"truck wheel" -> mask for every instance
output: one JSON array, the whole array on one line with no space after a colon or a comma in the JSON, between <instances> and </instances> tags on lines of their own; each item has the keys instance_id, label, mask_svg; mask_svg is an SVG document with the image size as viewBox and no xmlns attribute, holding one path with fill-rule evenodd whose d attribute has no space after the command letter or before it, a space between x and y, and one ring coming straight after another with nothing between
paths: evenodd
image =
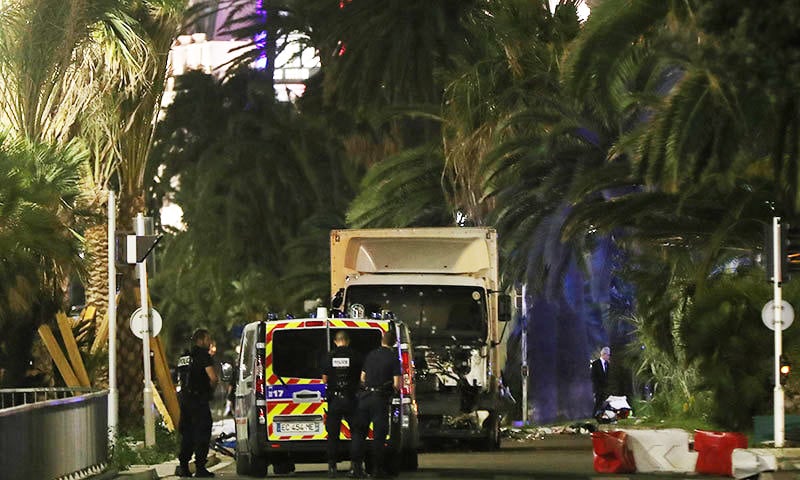
<instances>
[{"instance_id":1,"label":"truck wheel","mask_svg":"<svg viewBox=\"0 0 800 480\"><path fill-rule=\"evenodd\" d=\"M484 438L478 441L476 446L478 450L487 451L492 451L500 448L501 435L500 430L500 416L496 413L492 412L483 424L487 425Z\"/></svg>"}]
</instances>

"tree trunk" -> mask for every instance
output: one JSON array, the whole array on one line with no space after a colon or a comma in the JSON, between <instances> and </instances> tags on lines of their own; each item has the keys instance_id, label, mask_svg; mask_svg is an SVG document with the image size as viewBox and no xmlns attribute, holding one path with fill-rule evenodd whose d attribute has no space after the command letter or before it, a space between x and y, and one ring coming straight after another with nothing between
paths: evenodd
<instances>
[{"instance_id":1,"label":"tree trunk","mask_svg":"<svg viewBox=\"0 0 800 480\"><path fill-rule=\"evenodd\" d=\"M95 314L93 319L86 323L81 323L74 329L77 342L82 351L86 354L107 352L107 340L101 350L93 353L92 348L95 342L95 338L99 331L98 327L105 319L108 309L108 266L107 262L108 248L107 222L108 192L104 189L93 189L85 198L85 204L81 207L92 213L89 218L93 222L84 229L84 246L87 256L87 272L83 280L85 295L85 308L90 306L95 308ZM108 388L108 370L106 362L89 362L96 367L89 370L91 384L96 388Z\"/></svg>"},{"instance_id":2,"label":"tree trunk","mask_svg":"<svg viewBox=\"0 0 800 480\"><path fill-rule=\"evenodd\" d=\"M135 276L135 269L133 265L119 267L118 272L122 274L122 280L118 286L121 292L117 315L117 380L119 395L119 426L123 429L141 426L143 411L143 390L144 382L142 348L142 340L132 334L129 324L129 319L134 310L140 306L138 280ZM119 205L119 214L117 218L118 232L134 233L133 220L136 214L143 211L144 199L140 196L133 198L121 194Z\"/></svg>"},{"instance_id":3,"label":"tree trunk","mask_svg":"<svg viewBox=\"0 0 800 480\"><path fill-rule=\"evenodd\" d=\"M95 320L92 325L93 330L106 314L108 309L108 265L107 260L108 248L107 225L102 223L89 226L84 232L85 240L85 247L89 258L87 276L84 282L85 290L86 306L93 306L96 310Z\"/></svg>"}]
</instances>

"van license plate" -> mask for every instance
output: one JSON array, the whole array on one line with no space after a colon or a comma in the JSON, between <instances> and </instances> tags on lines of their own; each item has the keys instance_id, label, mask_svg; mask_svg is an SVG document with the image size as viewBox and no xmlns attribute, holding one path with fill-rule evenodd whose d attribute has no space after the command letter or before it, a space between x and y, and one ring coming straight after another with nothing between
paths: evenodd
<instances>
[{"instance_id":1,"label":"van license plate","mask_svg":"<svg viewBox=\"0 0 800 480\"><path fill-rule=\"evenodd\" d=\"M277 423L276 425L278 433L320 433L320 424L317 422L286 422L284 423Z\"/></svg>"}]
</instances>

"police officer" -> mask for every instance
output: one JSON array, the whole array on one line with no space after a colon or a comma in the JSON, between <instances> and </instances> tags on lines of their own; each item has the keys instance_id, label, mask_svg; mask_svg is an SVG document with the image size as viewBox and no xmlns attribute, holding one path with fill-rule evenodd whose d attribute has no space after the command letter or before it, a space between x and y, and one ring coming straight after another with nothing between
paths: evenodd
<instances>
[{"instance_id":1,"label":"police officer","mask_svg":"<svg viewBox=\"0 0 800 480\"><path fill-rule=\"evenodd\" d=\"M356 406L356 394L358 389L362 360L360 354L351 348L348 334L341 330L335 333L334 342L335 348L328 353L323 369L322 378L326 385L328 407L326 420L327 442L328 476L333 479L337 473L338 447L342 420L344 417L353 428L353 416Z\"/></svg>"},{"instance_id":2,"label":"police officer","mask_svg":"<svg viewBox=\"0 0 800 480\"><path fill-rule=\"evenodd\" d=\"M180 389L179 400L181 412L179 426L181 437L180 451L178 457L180 463L176 470L176 475L183 477L191 477L189 462L194 452L196 470L195 477L214 477L214 474L205 468L211 435L212 420L209 402L218 379L209 350L213 342L209 330L197 329L192 336L193 348L179 359L178 365Z\"/></svg>"},{"instance_id":3,"label":"police officer","mask_svg":"<svg viewBox=\"0 0 800 480\"><path fill-rule=\"evenodd\" d=\"M362 464L365 452L366 437L370 421L373 426L372 459L373 473L374 478L385 478L390 477L385 464L385 443L389 427L389 411L392 398L395 392L399 391L401 378L401 366L396 347L397 338L394 330L391 328L383 334L381 347L370 352L365 359L361 377L363 390L359 397L356 417L357 431L353 436L353 469L350 476L361 479L364 475Z\"/></svg>"}]
</instances>

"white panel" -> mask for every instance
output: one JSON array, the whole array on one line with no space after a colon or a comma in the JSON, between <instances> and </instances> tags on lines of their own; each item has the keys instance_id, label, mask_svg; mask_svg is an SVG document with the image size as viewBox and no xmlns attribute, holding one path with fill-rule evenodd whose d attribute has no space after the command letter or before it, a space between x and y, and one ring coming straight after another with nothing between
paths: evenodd
<instances>
[{"instance_id":1,"label":"white panel","mask_svg":"<svg viewBox=\"0 0 800 480\"><path fill-rule=\"evenodd\" d=\"M693 472L697 461L698 453L689 451L689 433L680 429L663 429L659 430L624 430L627 434L627 444L633 455L637 472Z\"/></svg>"}]
</instances>

